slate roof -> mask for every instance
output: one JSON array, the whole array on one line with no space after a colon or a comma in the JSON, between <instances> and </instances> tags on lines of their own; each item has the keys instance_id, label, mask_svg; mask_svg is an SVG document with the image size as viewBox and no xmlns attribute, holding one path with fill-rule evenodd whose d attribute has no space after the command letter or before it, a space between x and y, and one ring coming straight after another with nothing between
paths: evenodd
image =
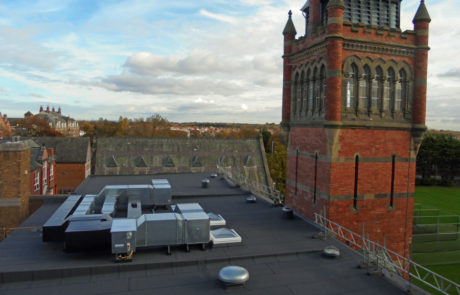
<instances>
[{"instance_id":1,"label":"slate roof","mask_svg":"<svg viewBox=\"0 0 460 295\"><path fill-rule=\"evenodd\" d=\"M42 167L41 160L42 151L41 147L32 147L30 151L30 170L33 171L41 167Z\"/></svg>"},{"instance_id":2,"label":"slate roof","mask_svg":"<svg viewBox=\"0 0 460 295\"><path fill-rule=\"evenodd\" d=\"M92 152L88 148L90 143L88 137L34 137L29 139L31 139L40 145L44 144L48 148L53 148L55 153L55 157L56 163L86 163L88 152Z\"/></svg>"},{"instance_id":3,"label":"slate roof","mask_svg":"<svg viewBox=\"0 0 460 295\"><path fill-rule=\"evenodd\" d=\"M98 138L96 144L95 175L124 175L170 173L199 172L216 172L218 165L224 167L236 167L241 170L247 169L246 173L256 181L267 184L269 178L266 174L264 155L259 139L229 139L185 138L136 138L114 137L112 138Z\"/></svg>"},{"instance_id":4,"label":"slate roof","mask_svg":"<svg viewBox=\"0 0 460 295\"><path fill-rule=\"evenodd\" d=\"M0 244L0 293L5 295L16 294L188 294L298 294L407 294L380 276L367 276L366 271L355 267L363 261L356 252L333 239L324 240L311 238L318 230L311 224L299 218L290 220L282 218L281 209L259 198L257 203L251 204L245 201L247 194L239 189L231 187L223 180L212 177L209 189L201 188L200 180L208 174L168 174L157 178L168 178L173 186L173 203L199 202L205 211L221 214L227 220L227 226L234 229L242 236L243 242L239 245L216 247L203 251L193 247L188 254L182 247L173 247L171 256L165 255L165 249L152 249L136 252L132 262L117 264L112 261L110 253L100 252L93 253L77 252L65 253L60 243L42 243L40 232L35 230L15 231ZM152 177L144 176L94 176L86 180L77 190L81 193L96 193L107 183L150 183ZM219 269L228 265L239 265L246 268L251 276L244 286L223 287L217 280ZM56 197L46 198L43 206L25 221L22 226L42 225L60 204ZM319 254L328 244L340 248L342 255L340 259L326 259Z\"/></svg>"}]
</instances>

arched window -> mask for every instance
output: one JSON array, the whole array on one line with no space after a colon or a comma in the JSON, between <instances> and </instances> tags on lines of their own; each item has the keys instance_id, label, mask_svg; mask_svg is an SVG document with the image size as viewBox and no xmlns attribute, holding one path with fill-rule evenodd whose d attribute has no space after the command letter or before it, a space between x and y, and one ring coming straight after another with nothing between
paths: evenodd
<instances>
[{"instance_id":1,"label":"arched window","mask_svg":"<svg viewBox=\"0 0 460 295\"><path fill-rule=\"evenodd\" d=\"M305 93L304 88L305 90L305 81L304 83L305 78L305 74L306 73L302 72L301 77L299 83L300 83L299 88L300 93L298 103L298 113L299 117L302 116L303 112L304 104L303 106L304 101L304 97Z\"/></svg>"},{"instance_id":2,"label":"arched window","mask_svg":"<svg viewBox=\"0 0 460 295\"><path fill-rule=\"evenodd\" d=\"M302 100L303 98L302 107L302 115L306 115L307 113L307 108L308 90L308 82L307 73L302 79Z\"/></svg>"},{"instance_id":3,"label":"arched window","mask_svg":"<svg viewBox=\"0 0 460 295\"><path fill-rule=\"evenodd\" d=\"M313 90L313 106L312 113L314 113L318 111L319 105L319 83L318 74L318 70L319 69L315 68L313 74L313 85L314 89Z\"/></svg>"},{"instance_id":4,"label":"arched window","mask_svg":"<svg viewBox=\"0 0 460 295\"><path fill-rule=\"evenodd\" d=\"M353 203L353 207L354 209L358 209L357 203L358 195L359 174L359 155L356 155L355 158L355 169L354 188L354 192Z\"/></svg>"},{"instance_id":5,"label":"arched window","mask_svg":"<svg viewBox=\"0 0 460 295\"><path fill-rule=\"evenodd\" d=\"M321 0L320 5L320 12L321 22L323 26L327 26L328 20L327 8L328 2L330 0Z\"/></svg>"},{"instance_id":6,"label":"arched window","mask_svg":"<svg viewBox=\"0 0 460 295\"><path fill-rule=\"evenodd\" d=\"M384 82L383 77L383 71L379 65L376 69L376 71L375 80L372 87L372 109L381 111L383 106L383 86Z\"/></svg>"},{"instance_id":7,"label":"arched window","mask_svg":"<svg viewBox=\"0 0 460 295\"><path fill-rule=\"evenodd\" d=\"M368 65L365 65L363 71L363 75L359 82L360 87L359 96L359 109L365 112L369 111L370 92L371 90L370 69Z\"/></svg>"},{"instance_id":8,"label":"arched window","mask_svg":"<svg viewBox=\"0 0 460 295\"><path fill-rule=\"evenodd\" d=\"M319 113L321 113L324 111L325 107L325 100L326 82L326 76L325 69L324 65L323 65L320 72L320 98L319 109Z\"/></svg>"},{"instance_id":9,"label":"arched window","mask_svg":"<svg viewBox=\"0 0 460 295\"><path fill-rule=\"evenodd\" d=\"M356 24L360 22L360 1L358 0L351 0L351 12L352 10L351 17L351 21Z\"/></svg>"},{"instance_id":10,"label":"arched window","mask_svg":"<svg viewBox=\"0 0 460 295\"><path fill-rule=\"evenodd\" d=\"M387 88L388 90L387 95L387 107L385 107L385 110L390 110L388 111L394 112L395 108L395 87L396 79L394 70L390 67L388 70Z\"/></svg>"},{"instance_id":11,"label":"arched window","mask_svg":"<svg viewBox=\"0 0 460 295\"><path fill-rule=\"evenodd\" d=\"M298 102L300 98L300 88L299 73L297 73L295 79L295 86L293 103L292 110L294 116L297 115L298 111Z\"/></svg>"},{"instance_id":12,"label":"arched window","mask_svg":"<svg viewBox=\"0 0 460 295\"><path fill-rule=\"evenodd\" d=\"M396 0L345 0L344 19L346 21L350 21L353 23L357 23L361 22L367 25L389 26L391 28L399 28L400 24L400 1Z\"/></svg>"},{"instance_id":13,"label":"arched window","mask_svg":"<svg viewBox=\"0 0 460 295\"><path fill-rule=\"evenodd\" d=\"M346 86L347 87L346 92L346 107L349 108L356 108L357 104L358 92L358 70L357 65L353 63L350 68L348 75L349 75Z\"/></svg>"},{"instance_id":14,"label":"arched window","mask_svg":"<svg viewBox=\"0 0 460 295\"><path fill-rule=\"evenodd\" d=\"M306 88L305 92L306 100L305 109L306 107L305 113L307 114L311 111L312 107L312 93L311 78L311 73L310 69L307 70L306 79Z\"/></svg>"},{"instance_id":15,"label":"arched window","mask_svg":"<svg viewBox=\"0 0 460 295\"><path fill-rule=\"evenodd\" d=\"M396 85L396 100L395 111L401 111L406 112L407 110L407 77L406 73L404 69L401 69L399 73L399 80L397 84Z\"/></svg>"},{"instance_id":16,"label":"arched window","mask_svg":"<svg viewBox=\"0 0 460 295\"><path fill-rule=\"evenodd\" d=\"M313 73L308 70L309 85L308 90L309 103L308 106L309 112L313 113L314 109L314 78Z\"/></svg>"}]
</instances>

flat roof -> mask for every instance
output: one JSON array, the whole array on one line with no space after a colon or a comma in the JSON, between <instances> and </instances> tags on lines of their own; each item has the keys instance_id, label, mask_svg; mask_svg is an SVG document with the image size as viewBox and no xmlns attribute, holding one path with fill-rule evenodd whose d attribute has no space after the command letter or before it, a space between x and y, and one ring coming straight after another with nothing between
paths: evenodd
<instances>
[{"instance_id":1,"label":"flat roof","mask_svg":"<svg viewBox=\"0 0 460 295\"><path fill-rule=\"evenodd\" d=\"M205 211L223 215L227 223L226 227L234 229L242 238L241 244L219 246L203 251L193 246L188 254L182 246L173 247L171 256L166 256L166 248L141 249L134 254L133 262L127 263L113 263L111 252L64 252L62 243L42 243L41 232L36 230L18 230L9 235L0 245L0 294L96 294L222 294L227 293L266 294L407 294L380 276L368 276L365 270L356 268L362 261L360 255L334 239L325 240L311 238L319 231L314 226L300 218L288 219L283 218L281 209L259 198L255 204L246 202L247 194L240 189L232 187L219 178L212 178L209 189L201 188L202 174L160 175L158 178L168 178L178 194L173 196L173 203L199 203ZM241 265L249 271L249 281L243 286L223 287L218 280L219 269L229 265ZM24 222L23 226L42 225L61 203L50 199ZM79 192L91 194L105 182L115 182L120 176L91 177L79 187ZM334 245L341 250L342 256L337 259L328 259L319 254L328 245ZM136 182L118 184L150 184L152 176L122 176L123 181L136 179ZM222 194L198 194L206 189L218 193L222 188Z\"/></svg>"}]
</instances>

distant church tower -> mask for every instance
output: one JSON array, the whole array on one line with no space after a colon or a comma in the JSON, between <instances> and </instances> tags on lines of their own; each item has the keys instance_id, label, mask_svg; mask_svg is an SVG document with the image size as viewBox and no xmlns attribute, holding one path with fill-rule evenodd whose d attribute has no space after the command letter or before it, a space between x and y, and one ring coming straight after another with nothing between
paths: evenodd
<instances>
[{"instance_id":1,"label":"distant church tower","mask_svg":"<svg viewBox=\"0 0 460 295\"><path fill-rule=\"evenodd\" d=\"M306 35L296 39L296 30L291 19L291 11L283 33L284 37L283 96L282 125L288 130L289 138L287 162L287 184L286 203L298 213L313 220L313 213L326 213L328 218L360 234L363 224L371 239L381 242L385 234L387 247L407 257L410 253L416 164L416 156L425 129L428 44L428 33L430 17L422 0L413 20L414 30L402 32L400 28L400 0L308 0L301 10L306 20Z\"/></svg>"}]
</instances>

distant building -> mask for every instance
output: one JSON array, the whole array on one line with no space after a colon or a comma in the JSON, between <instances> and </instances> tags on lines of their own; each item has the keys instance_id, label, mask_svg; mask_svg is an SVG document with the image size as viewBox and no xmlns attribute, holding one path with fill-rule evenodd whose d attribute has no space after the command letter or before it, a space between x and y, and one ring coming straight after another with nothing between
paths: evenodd
<instances>
[{"instance_id":1,"label":"distant building","mask_svg":"<svg viewBox=\"0 0 460 295\"><path fill-rule=\"evenodd\" d=\"M0 113L0 139L6 138L12 134L12 130L10 124L10 123L6 114L2 115L1 111Z\"/></svg>"},{"instance_id":2,"label":"distant building","mask_svg":"<svg viewBox=\"0 0 460 295\"><path fill-rule=\"evenodd\" d=\"M143 174L203 172L216 172L218 167L235 170L246 175L250 179L271 186L271 182L265 158L263 145L259 139L247 139L181 138L115 138L98 138L96 144L95 175L132 175Z\"/></svg>"},{"instance_id":3,"label":"distant building","mask_svg":"<svg viewBox=\"0 0 460 295\"><path fill-rule=\"evenodd\" d=\"M50 148L47 148L44 144L40 146L35 143L31 141L32 145L30 152L30 191L32 195L55 195L57 191L56 182L56 167L54 155L54 149Z\"/></svg>"},{"instance_id":4,"label":"distant building","mask_svg":"<svg viewBox=\"0 0 460 295\"><path fill-rule=\"evenodd\" d=\"M44 145L48 148L53 148L56 166L54 173L56 187L55 192L59 194L71 192L80 185L81 182L91 174L91 149L89 139L88 137L81 137L75 138L69 137L65 138L61 137L35 137L31 139L39 145Z\"/></svg>"},{"instance_id":5,"label":"distant building","mask_svg":"<svg viewBox=\"0 0 460 295\"><path fill-rule=\"evenodd\" d=\"M65 136L72 137L80 137L80 132L79 125L77 121L67 116L63 116L61 113L61 108L60 106L56 112L54 107L50 110L49 106L44 110L41 105L39 113L35 116L48 122L51 128L54 129ZM26 112L25 116L29 115Z\"/></svg>"}]
</instances>

